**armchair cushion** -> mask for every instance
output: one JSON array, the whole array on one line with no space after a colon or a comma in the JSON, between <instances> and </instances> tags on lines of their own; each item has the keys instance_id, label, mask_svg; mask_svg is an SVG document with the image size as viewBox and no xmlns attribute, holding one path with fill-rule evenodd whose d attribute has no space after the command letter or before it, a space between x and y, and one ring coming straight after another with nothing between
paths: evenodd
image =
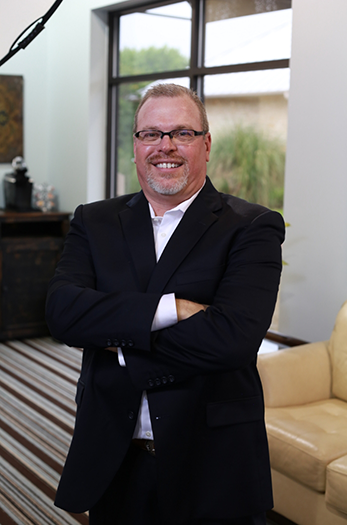
<instances>
[{"instance_id":1,"label":"armchair cushion","mask_svg":"<svg viewBox=\"0 0 347 525\"><path fill-rule=\"evenodd\" d=\"M317 491L324 492L326 485L326 466L337 458L347 454L347 404L339 399L327 399L327 400L300 406L294 406L278 408L266 408L266 421L269 443L271 464L272 468Z\"/></svg>"},{"instance_id":2,"label":"armchair cushion","mask_svg":"<svg viewBox=\"0 0 347 525\"><path fill-rule=\"evenodd\" d=\"M339 513L347 519L347 454L331 463L327 468L326 502L329 509Z\"/></svg>"}]
</instances>

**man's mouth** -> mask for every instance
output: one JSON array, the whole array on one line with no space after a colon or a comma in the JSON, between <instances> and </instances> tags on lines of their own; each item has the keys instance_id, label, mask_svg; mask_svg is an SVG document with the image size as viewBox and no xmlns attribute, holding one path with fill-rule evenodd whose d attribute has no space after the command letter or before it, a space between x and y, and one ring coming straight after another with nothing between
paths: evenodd
<instances>
[{"instance_id":1,"label":"man's mouth","mask_svg":"<svg viewBox=\"0 0 347 525\"><path fill-rule=\"evenodd\" d=\"M185 164L185 159L175 156L177 157L166 157L154 155L152 156L147 158L147 163L150 164L156 168L165 170L172 169L176 169L181 167L181 166Z\"/></svg>"},{"instance_id":2,"label":"man's mouth","mask_svg":"<svg viewBox=\"0 0 347 525\"><path fill-rule=\"evenodd\" d=\"M166 162L160 162L162 163L154 164L155 167L162 169L166 169L177 168L181 166L182 165L178 163Z\"/></svg>"}]
</instances>

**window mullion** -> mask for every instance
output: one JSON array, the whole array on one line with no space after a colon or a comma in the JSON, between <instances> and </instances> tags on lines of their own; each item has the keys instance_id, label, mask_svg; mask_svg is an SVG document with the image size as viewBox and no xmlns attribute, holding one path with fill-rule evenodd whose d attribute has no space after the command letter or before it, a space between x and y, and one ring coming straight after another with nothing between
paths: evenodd
<instances>
[{"instance_id":1,"label":"window mullion","mask_svg":"<svg viewBox=\"0 0 347 525\"><path fill-rule=\"evenodd\" d=\"M108 114L107 137L107 155L106 178L106 198L110 198L116 196L117 192L117 145L118 141L117 137L118 123L118 87L113 85L109 80L108 95ZM109 79L119 75L119 16L110 15L109 22L110 31L109 52L109 62L108 66L109 72Z\"/></svg>"},{"instance_id":2,"label":"window mullion","mask_svg":"<svg viewBox=\"0 0 347 525\"><path fill-rule=\"evenodd\" d=\"M203 84L199 69L203 66L204 56L205 34L204 25L204 10L205 0L195 0L192 9L192 33L190 71L190 87L197 93L200 98L203 98Z\"/></svg>"}]
</instances>

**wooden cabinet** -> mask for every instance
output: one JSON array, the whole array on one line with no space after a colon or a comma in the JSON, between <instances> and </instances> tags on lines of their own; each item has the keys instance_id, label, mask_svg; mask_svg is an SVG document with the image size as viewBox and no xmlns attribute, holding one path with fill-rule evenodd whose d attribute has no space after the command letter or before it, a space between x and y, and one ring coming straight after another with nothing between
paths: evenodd
<instances>
[{"instance_id":1,"label":"wooden cabinet","mask_svg":"<svg viewBox=\"0 0 347 525\"><path fill-rule=\"evenodd\" d=\"M62 251L65 236L69 227L69 213L41 212L18 212L0 211L0 340L42 336L50 333L45 323L45 302L48 284L54 273L55 268Z\"/></svg>"}]
</instances>

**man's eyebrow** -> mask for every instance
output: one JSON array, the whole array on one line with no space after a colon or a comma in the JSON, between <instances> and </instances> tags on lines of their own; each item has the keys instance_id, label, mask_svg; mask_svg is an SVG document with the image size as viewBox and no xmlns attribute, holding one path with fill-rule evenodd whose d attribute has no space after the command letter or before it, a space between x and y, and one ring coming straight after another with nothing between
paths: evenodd
<instances>
[{"instance_id":1,"label":"man's eyebrow","mask_svg":"<svg viewBox=\"0 0 347 525\"><path fill-rule=\"evenodd\" d=\"M171 129L170 131L175 130L189 129L193 129L191 126L187 125L177 125L177 126ZM141 130L158 130L159 132L159 128L154 126L146 126Z\"/></svg>"}]
</instances>

